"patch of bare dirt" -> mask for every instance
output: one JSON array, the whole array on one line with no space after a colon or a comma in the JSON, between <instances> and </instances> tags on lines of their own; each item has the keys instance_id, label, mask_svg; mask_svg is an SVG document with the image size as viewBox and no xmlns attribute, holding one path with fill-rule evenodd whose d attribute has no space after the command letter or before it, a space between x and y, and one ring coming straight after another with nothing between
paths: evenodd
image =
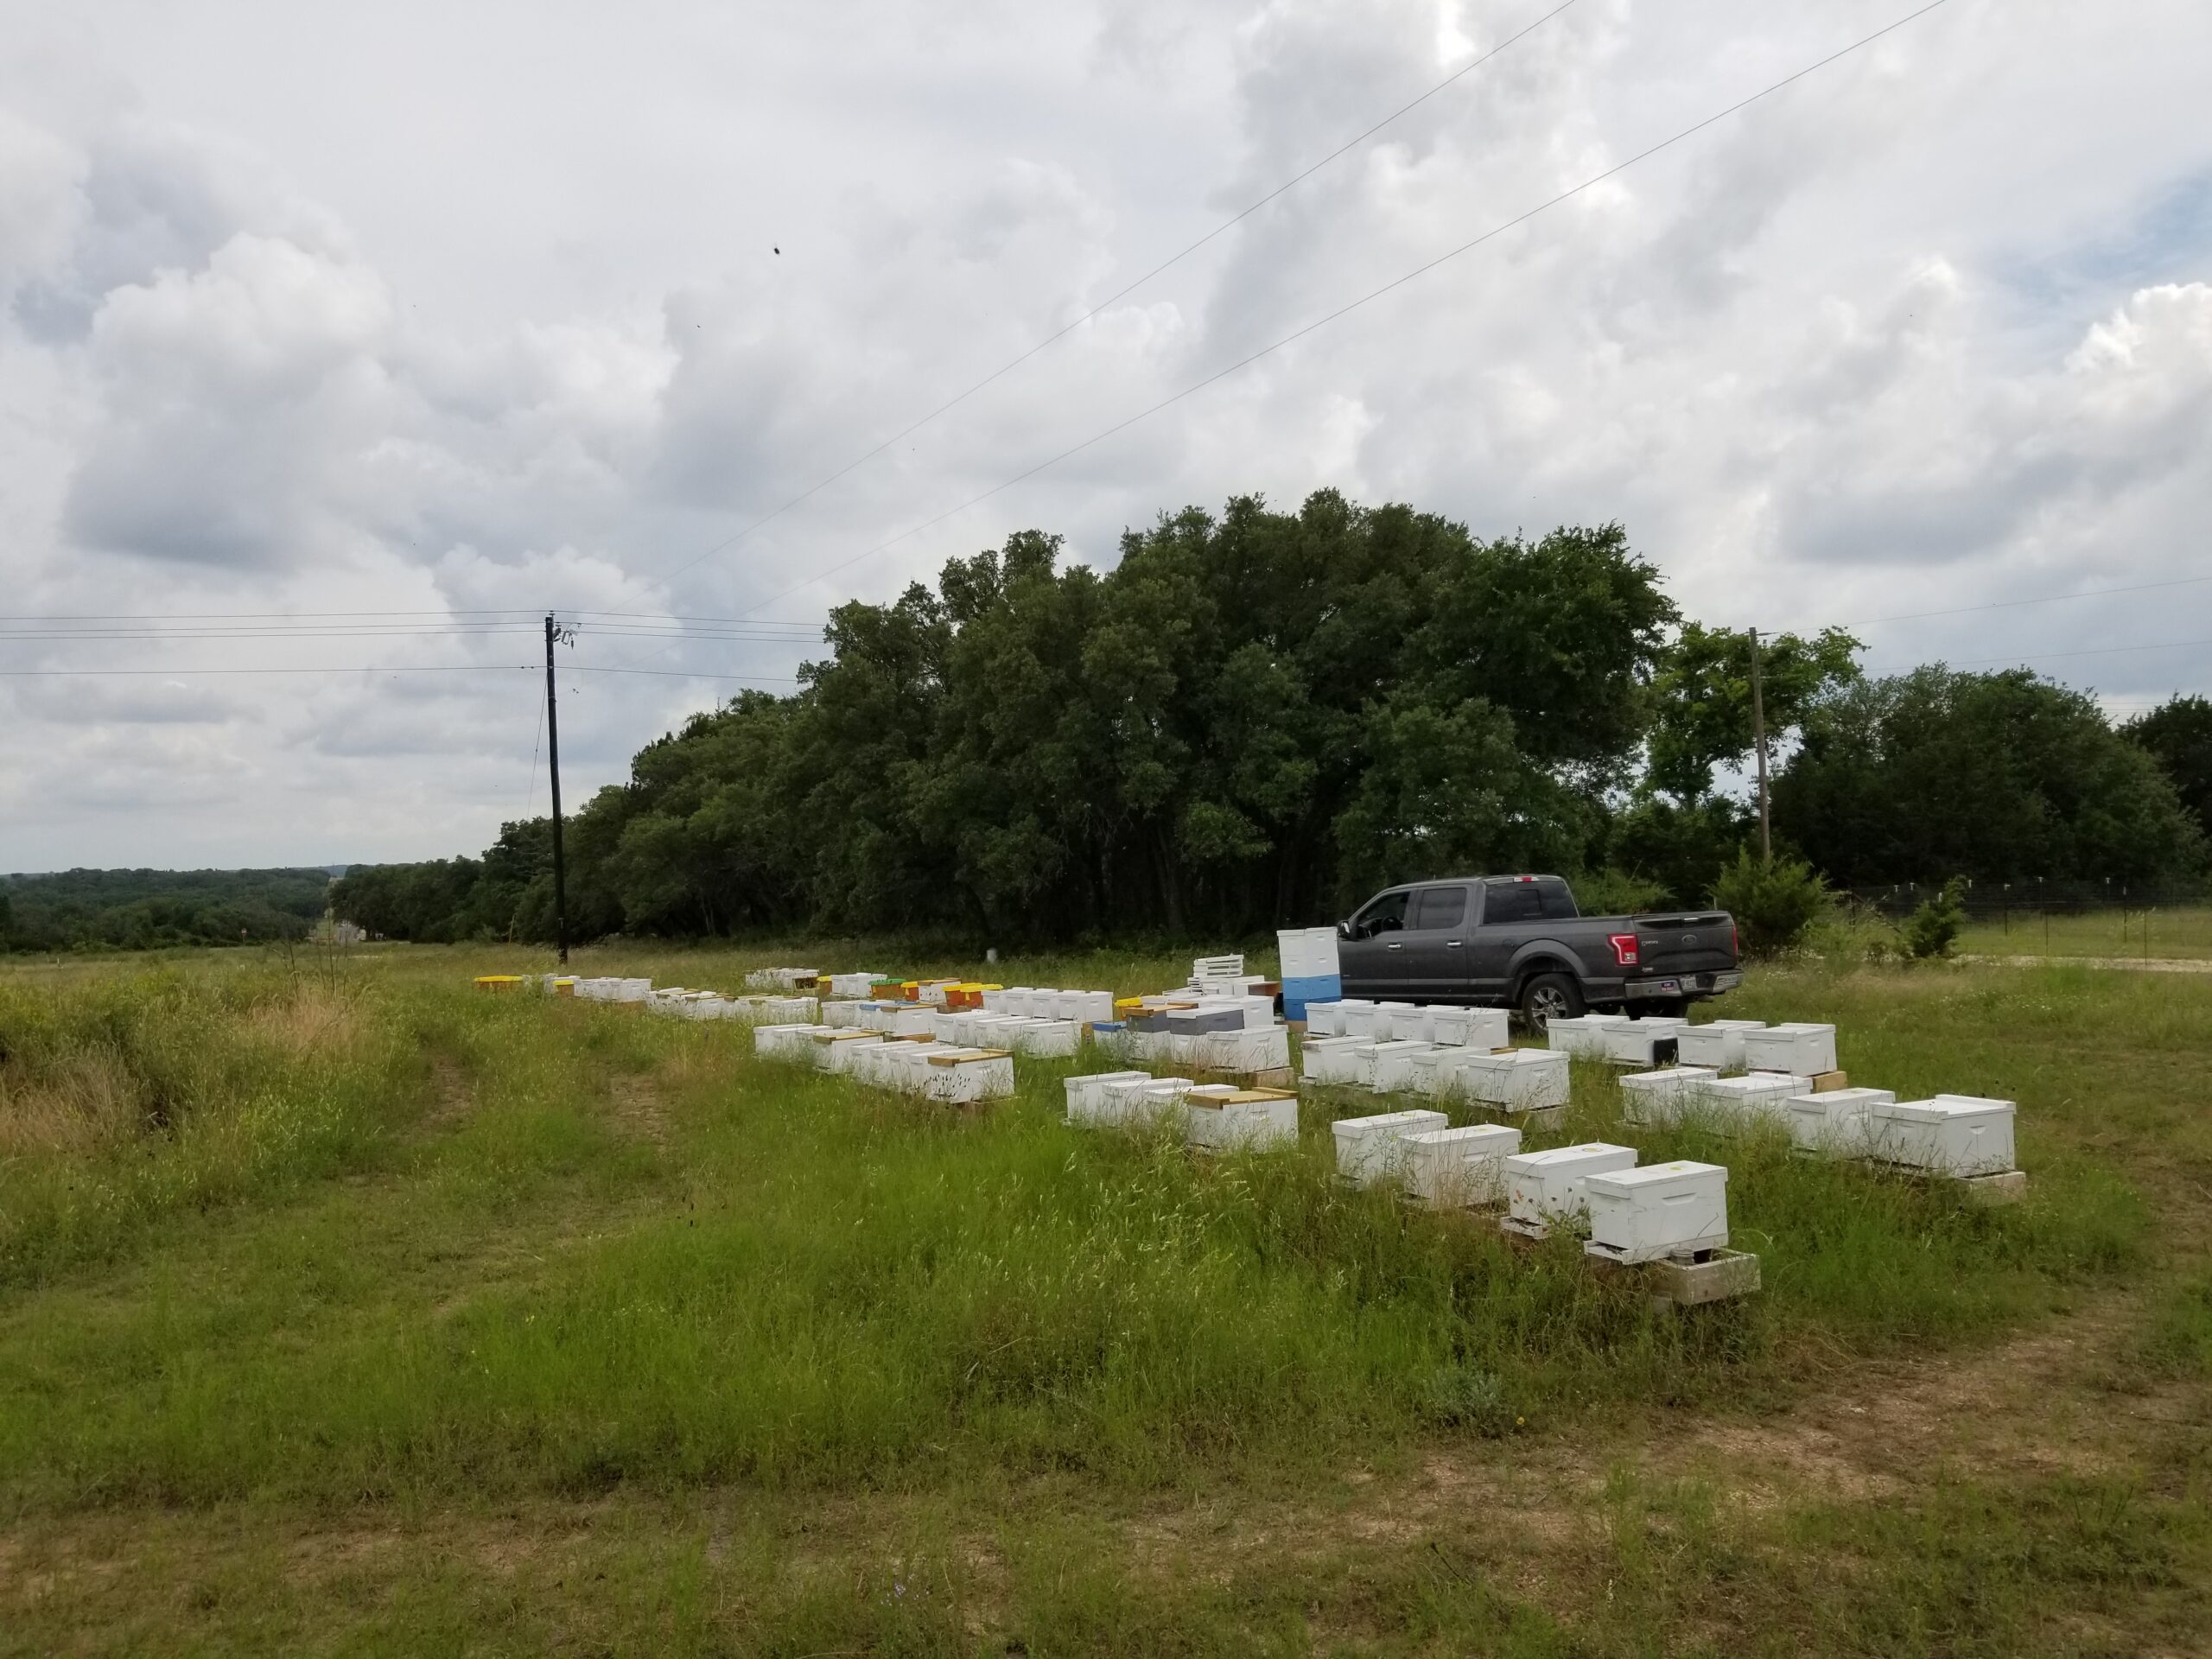
<instances>
[{"instance_id":1,"label":"patch of bare dirt","mask_svg":"<svg viewBox=\"0 0 2212 1659\"><path fill-rule=\"evenodd\" d=\"M431 1103L423 1121L424 1128L435 1130L451 1128L467 1117L474 1109L474 1095L465 1072L458 1063L446 1056L432 1056Z\"/></svg>"},{"instance_id":2,"label":"patch of bare dirt","mask_svg":"<svg viewBox=\"0 0 2212 1659\"><path fill-rule=\"evenodd\" d=\"M610 1079L608 1096L613 1120L626 1133L658 1146L665 1146L671 1133L671 1114L664 1090L653 1078L623 1074Z\"/></svg>"}]
</instances>

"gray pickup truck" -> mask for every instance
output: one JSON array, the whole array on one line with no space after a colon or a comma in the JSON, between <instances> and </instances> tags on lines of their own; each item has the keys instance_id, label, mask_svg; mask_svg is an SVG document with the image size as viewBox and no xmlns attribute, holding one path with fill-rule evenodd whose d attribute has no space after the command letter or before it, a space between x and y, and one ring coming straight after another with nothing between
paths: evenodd
<instances>
[{"instance_id":1,"label":"gray pickup truck","mask_svg":"<svg viewBox=\"0 0 2212 1659\"><path fill-rule=\"evenodd\" d=\"M1457 878L1394 887L1373 898L1339 928L1338 957L1344 995L1365 998L1512 1007L1540 1032L1551 1017L1576 1017L1591 1008L1678 1014L1689 1001L1718 995L1741 984L1736 927L1729 913L1715 911L1582 918L1566 880L1553 875Z\"/></svg>"}]
</instances>

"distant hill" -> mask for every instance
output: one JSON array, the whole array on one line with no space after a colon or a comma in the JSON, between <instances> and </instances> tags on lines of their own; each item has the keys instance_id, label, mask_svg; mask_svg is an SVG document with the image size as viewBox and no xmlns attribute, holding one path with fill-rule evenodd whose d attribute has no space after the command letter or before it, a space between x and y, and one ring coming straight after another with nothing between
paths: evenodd
<instances>
[{"instance_id":1,"label":"distant hill","mask_svg":"<svg viewBox=\"0 0 2212 1659\"><path fill-rule=\"evenodd\" d=\"M263 943L305 937L327 909L332 868L308 868L234 870L86 869L0 876L0 950L51 951L85 948L150 949L168 945Z\"/></svg>"}]
</instances>

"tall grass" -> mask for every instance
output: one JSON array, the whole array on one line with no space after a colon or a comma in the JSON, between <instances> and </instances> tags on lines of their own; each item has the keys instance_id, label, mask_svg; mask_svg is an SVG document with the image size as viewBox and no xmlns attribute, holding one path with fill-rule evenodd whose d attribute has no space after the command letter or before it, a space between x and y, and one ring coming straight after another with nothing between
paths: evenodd
<instances>
[{"instance_id":1,"label":"tall grass","mask_svg":"<svg viewBox=\"0 0 2212 1659\"><path fill-rule=\"evenodd\" d=\"M384 1132L422 1086L423 1058L407 1033L376 1017L358 985L258 972L202 976L176 970L79 978L49 988L25 977L0 978L0 1284L32 1281L116 1250L156 1218L182 1210L203 1210L327 1175L372 1156Z\"/></svg>"},{"instance_id":2,"label":"tall grass","mask_svg":"<svg viewBox=\"0 0 2212 1659\"><path fill-rule=\"evenodd\" d=\"M1133 1490L1173 1484L1194 1469L1311 1470L1438 1432L1511 1435L1611 1405L1737 1405L1786 1392L1837 1353L1966 1340L2029 1319L2068 1288L2139 1268L2147 1226L2136 1193L2095 1158L2045 1158L2028 1205L1981 1211L1940 1188L1795 1158L1777 1142L1624 1130L1611 1074L1580 1068L1571 1121L1554 1139L1628 1138L1651 1157L1702 1154L1729 1164L1735 1236L1765 1259L1764 1295L1682 1314L1654 1311L1635 1282L1591 1270L1571 1238L1531 1252L1509 1247L1484 1218L1406 1213L1389 1194L1344 1191L1332 1179L1326 1103L1310 1104L1301 1146L1277 1154L1195 1161L1170 1139L1077 1134L1059 1122L1061 1066L1023 1064L1019 1098L982 1115L933 1109L840 1079L756 1061L743 1030L656 1020L634 1010L457 990L389 989L416 1034L460 1056L479 1098L413 1175L450 1230L528 1224L552 1185L626 1169L658 1196L611 1230L443 1308L436 1318L361 1286L362 1308L304 1342L238 1343L238 1327L156 1321L171 1357L153 1376L114 1377L102 1356L157 1340L109 1324L81 1344L37 1312L22 1316L88 1389L42 1389L16 1438L0 1431L0 1477L55 1482L54 1445L71 1447L76 1477L108 1494L197 1502L252 1493L427 1495L747 1481L800 1489L906 1483L978 1471L1071 1471ZM1954 1087L1974 1081L1961 1061L1925 1058ZM643 1090L654 1116L641 1128L621 1112Z\"/></svg>"}]
</instances>

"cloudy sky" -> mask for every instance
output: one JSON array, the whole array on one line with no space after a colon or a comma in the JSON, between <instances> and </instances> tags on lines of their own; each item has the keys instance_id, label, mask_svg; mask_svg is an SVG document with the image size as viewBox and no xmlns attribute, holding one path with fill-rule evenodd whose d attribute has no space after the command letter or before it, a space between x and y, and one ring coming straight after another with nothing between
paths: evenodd
<instances>
[{"instance_id":1,"label":"cloudy sky","mask_svg":"<svg viewBox=\"0 0 2212 1659\"><path fill-rule=\"evenodd\" d=\"M355 861L473 851L545 795L531 773L542 685L531 609L585 613L561 676L568 798L620 779L638 745L748 682L783 688L837 599L880 596L1022 526L1062 531L1075 559L1109 563L1122 527L1252 489L1288 505L1319 486L1443 511L1484 534L1618 518L1692 615L1777 628L1861 622L1871 667L2024 661L2132 709L2212 683L2212 9L2199 0L1955 0L1064 461L963 505L1911 11L1918 1L1580 0L1160 276L1120 291L1287 179L1548 13L1558 0L1103 0L1061 5L423 3L0 0L0 868ZM1052 345L782 512L776 512L1041 340L1096 310ZM710 640L655 637L665 615L744 620ZM2122 586L2129 594L1961 610Z\"/></svg>"}]
</instances>

